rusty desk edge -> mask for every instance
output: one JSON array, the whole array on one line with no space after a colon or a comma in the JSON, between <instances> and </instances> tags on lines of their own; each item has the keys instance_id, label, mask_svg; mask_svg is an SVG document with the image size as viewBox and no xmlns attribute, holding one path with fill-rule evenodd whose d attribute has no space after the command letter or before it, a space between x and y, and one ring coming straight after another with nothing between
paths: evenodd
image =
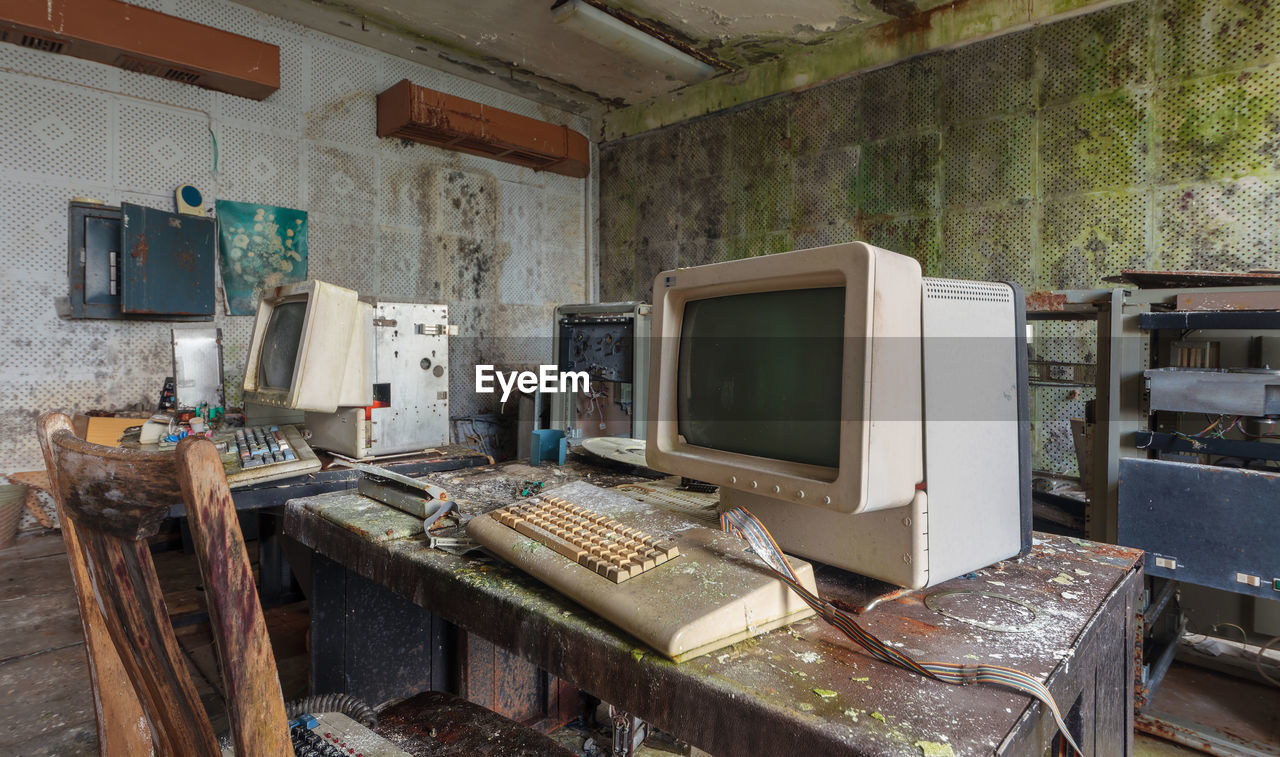
<instances>
[{"instance_id":1,"label":"rusty desk edge","mask_svg":"<svg viewBox=\"0 0 1280 757\"><path fill-rule=\"evenodd\" d=\"M504 564L461 558L427 549L421 538L395 540L374 545L306 507L314 498L291 500L286 507L285 532L305 545L462 627L510 650L554 674L716 754L723 755L757 752L763 744L785 744L788 750L805 749L817 753L900 754L902 741L884 743L870 737L855 745L848 743L853 730L848 723L833 724L811 715L758 698L732 678L697 670L692 661L681 666L645 651L634 640L528 576ZM1140 587L1140 551L1094 544L1117 572L1107 594L1081 626L1075 640L1089 640L1117 603L1124 603L1130 612ZM969 747L993 746L998 753L1011 753L1032 741L1043 743L1049 736L1039 705L1017 697L1020 709L1010 709L1000 745L971 743ZM1060 697L1067 693L1069 656L1047 675L1050 688ZM983 696L1006 696L1000 691L983 687ZM632 670L634 675L613 675L617 670ZM485 601L473 601L478 591ZM968 754L963 743L953 744Z\"/></svg>"}]
</instances>

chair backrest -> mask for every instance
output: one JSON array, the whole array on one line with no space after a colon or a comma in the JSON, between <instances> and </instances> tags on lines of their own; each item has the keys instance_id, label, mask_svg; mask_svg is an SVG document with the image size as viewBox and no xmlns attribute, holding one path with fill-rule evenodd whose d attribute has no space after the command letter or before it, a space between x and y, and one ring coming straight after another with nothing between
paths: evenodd
<instances>
[{"instance_id":1,"label":"chair backrest","mask_svg":"<svg viewBox=\"0 0 1280 757\"><path fill-rule=\"evenodd\" d=\"M66 415L47 413L38 420L38 432L60 515L78 595L98 713L101 752L108 757L150 754L198 757L218 757L220 749L171 626L146 539L157 531L172 504L184 501L201 569L237 755L292 756L276 666L219 454L206 439L184 439L175 452L155 452L100 446L77 438Z\"/></svg>"}]
</instances>

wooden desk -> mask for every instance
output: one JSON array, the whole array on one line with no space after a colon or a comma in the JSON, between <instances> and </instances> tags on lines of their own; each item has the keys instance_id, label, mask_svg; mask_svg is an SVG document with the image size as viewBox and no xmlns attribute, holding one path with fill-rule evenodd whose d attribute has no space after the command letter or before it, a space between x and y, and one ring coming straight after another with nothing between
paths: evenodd
<instances>
[{"instance_id":1,"label":"wooden desk","mask_svg":"<svg viewBox=\"0 0 1280 757\"><path fill-rule=\"evenodd\" d=\"M232 498L237 510L246 510L280 506L290 499L353 488L359 472L352 468L336 466L309 473L253 484L232 490ZM399 458L380 464L392 471L409 476L420 476L484 465L492 461L488 457L461 445L445 445L438 448L435 454ZM181 502L170 508L169 517L185 517L185 508ZM333 459L323 451L318 451L318 455L327 467Z\"/></svg>"},{"instance_id":2,"label":"wooden desk","mask_svg":"<svg viewBox=\"0 0 1280 757\"><path fill-rule=\"evenodd\" d=\"M488 557L460 557L427 548L422 537L376 542L338 524L345 509L367 507L367 501L350 491L292 500L286 508L285 533L322 554L327 573L317 570L312 620L313 684L373 698L408 694L396 687L448 686L451 679L444 620L509 650L559 677L717 756L786 754L919 754L918 742L948 743L956 754L1042 755L1055 731L1051 718L1031 699L985 685L949 686L872 660L832 628L814 618L679 665L651 653L625 634L519 571ZM1135 605L1142 583L1139 551L1038 534L1038 544L1026 558L997 565L933 589L886 602L860 617L867 630L922 660L984 661L1016 667L1047 681L1088 755L1122 755L1131 753ZM926 608L924 596L951 589L1009 594L1033 606L1042 621L1033 632L1013 633L986 630ZM455 471L449 492L473 513L510 501L512 487L532 475L527 465ZM952 598L951 610L1008 625L1026 620L1001 601L970 595ZM825 568L819 575L819 593L828 598L855 598L859 589L847 574ZM556 480L592 475L590 469L569 466ZM619 482L617 476L596 473L590 480L603 486ZM543 468L539 478L551 478L557 469ZM388 511L389 524L402 516Z\"/></svg>"},{"instance_id":3,"label":"wooden desk","mask_svg":"<svg viewBox=\"0 0 1280 757\"><path fill-rule=\"evenodd\" d=\"M232 499L237 511L261 511L281 507L290 499L353 488L359 472L346 466L327 469L250 485L232 491ZM259 549L259 600L268 607L299 599L294 574L280 541L280 520L274 511L257 518ZM407 476L423 476L483 465L491 459L459 444L439 447L437 454L398 458L383 464L389 469ZM185 518L185 505L178 503L170 508L168 517ZM321 450L320 455L327 465L331 458ZM184 549L189 549L184 523Z\"/></svg>"}]
</instances>

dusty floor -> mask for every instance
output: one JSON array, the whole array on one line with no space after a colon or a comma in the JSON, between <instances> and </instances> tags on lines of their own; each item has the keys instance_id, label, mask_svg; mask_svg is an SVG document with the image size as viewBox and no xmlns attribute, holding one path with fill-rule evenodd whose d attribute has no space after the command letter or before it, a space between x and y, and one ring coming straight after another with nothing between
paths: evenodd
<instances>
[{"instance_id":1,"label":"dusty floor","mask_svg":"<svg viewBox=\"0 0 1280 757\"><path fill-rule=\"evenodd\" d=\"M97 754L88 676L77 610L61 539L57 534L21 538L17 546L0 552L0 754L16 757L77 757ZM212 650L202 609L194 556L172 551L155 554L157 567L180 642L187 653L197 685L211 712L220 712L221 704ZM304 695L308 680L308 660L306 652L307 605L303 603L268 610L267 619L287 698ZM1140 757L1176 757L1197 752L1139 734L1134 753ZM585 740L593 737L607 755L608 743L600 734L572 728L557 734L558 740L582 753ZM642 753L654 757L669 754L660 743Z\"/></svg>"},{"instance_id":2,"label":"dusty floor","mask_svg":"<svg viewBox=\"0 0 1280 757\"><path fill-rule=\"evenodd\" d=\"M20 539L16 546L0 552L0 754L15 757L77 757L97 754L95 726L79 615L61 538L57 533ZM194 556L168 550L154 555L176 634L189 662L197 688L214 718L215 730L226 728L215 661L199 588L200 582ZM266 616L287 700L306 694L309 669L305 647L308 616L305 602L267 610ZM249 542L251 555L256 554L256 543Z\"/></svg>"}]
</instances>

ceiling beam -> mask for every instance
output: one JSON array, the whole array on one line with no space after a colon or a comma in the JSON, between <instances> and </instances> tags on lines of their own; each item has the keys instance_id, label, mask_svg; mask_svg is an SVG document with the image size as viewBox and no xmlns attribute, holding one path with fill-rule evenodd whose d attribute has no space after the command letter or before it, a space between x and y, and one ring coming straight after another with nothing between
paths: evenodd
<instances>
[{"instance_id":1,"label":"ceiling beam","mask_svg":"<svg viewBox=\"0 0 1280 757\"><path fill-rule=\"evenodd\" d=\"M585 116L593 121L593 133L606 106L596 95L506 62L477 56L475 51L451 45L388 19L376 17L339 2L304 0L235 0L244 5L325 33L519 96L568 113Z\"/></svg>"},{"instance_id":2,"label":"ceiling beam","mask_svg":"<svg viewBox=\"0 0 1280 757\"><path fill-rule=\"evenodd\" d=\"M1130 0L955 0L949 3L870 26L853 27L828 40L734 72L678 89L604 114L601 135L603 141L615 140L780 93L805 88L900 61L924 53L952 47L1064 17L1126 2Z\"/></svg>"}]
</instances>

